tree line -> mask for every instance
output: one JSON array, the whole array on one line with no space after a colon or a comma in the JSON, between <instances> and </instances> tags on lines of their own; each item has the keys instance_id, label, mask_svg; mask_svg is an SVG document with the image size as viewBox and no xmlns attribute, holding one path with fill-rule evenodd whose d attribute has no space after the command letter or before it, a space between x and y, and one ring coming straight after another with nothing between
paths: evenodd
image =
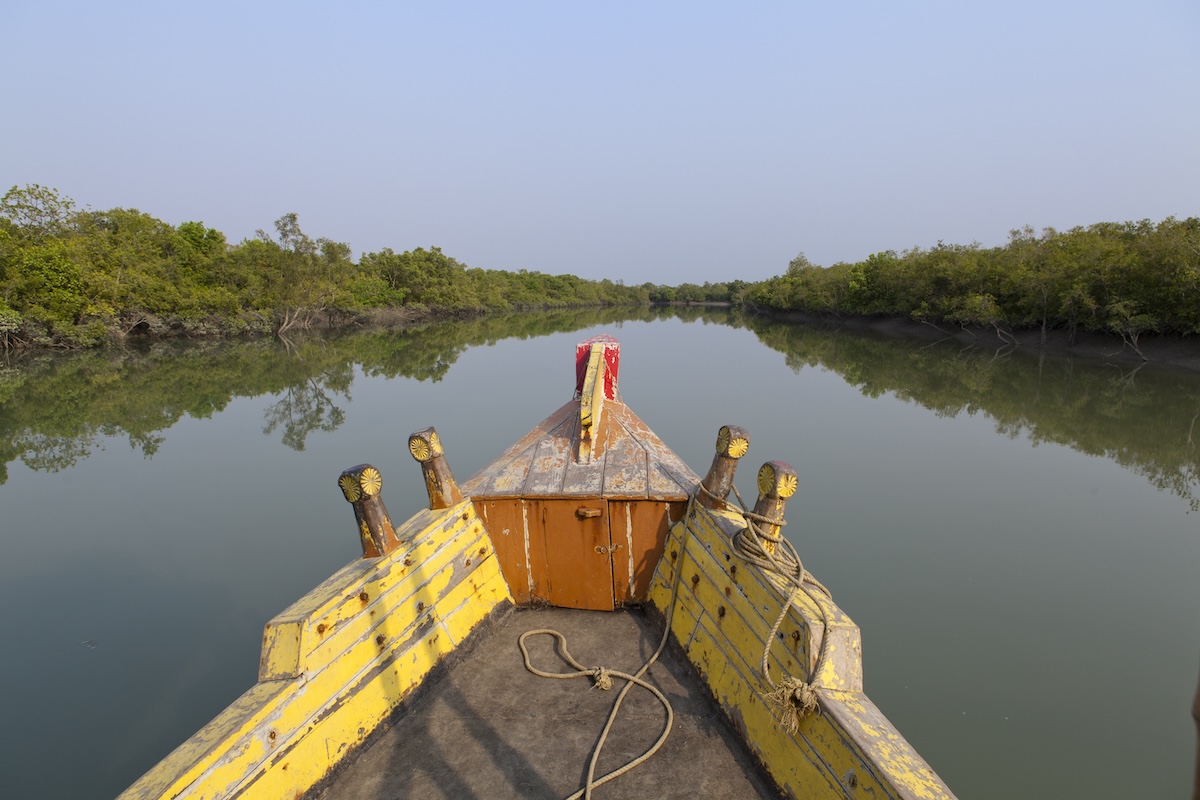
<instances>
[{"instance_id":1,"label":"tree line","mask_svg":"<svg viewBox=\"0 0 1200 800\"><path fill-rule=\"evenodd\" d=\"M284 332L321 322L337 325L388 309L422 312L499 311L650 303L651 283L631 288L609 280L593 281L565 274L471 268L435 247L396 252L387 248L354 259L349 245L304 233L294 212L275 221L273 230L231 245L222 232L193 220L174 226L136 209L82 210L55 189L32 185L9 190L0 201L0 350L25 345L88 346L137 331L196 335L249 332Z\"/></svg>"},{"instance_id":2,"label":"tree line","mask_svg":"<svg viewBox=\"0 0 1200 800\"><path fill-rule=\"evenodd\" d=\"M990 248L939 243L934 248L879 252L858 263L839 263L825 269L812 264L800 253L783 274L752 286L745 295L750 304L772 310L795 310L820 315L882 315L938 324L992 328L1003 338L1014 329L1041 329L1043 344L1048 330L1067 331L1072 341L1078 332L1102 332L1120 336L1136 350L1140 336L1148 332L1200 334L1200 218L1168 218L1156 224L1150 221L1096 224L1060 232L1048 227L1039 234L1029 227L1011 231L1006 245Z\"/></svg>"},{"instance_id":3,"label":"tree line","mask_svg":"<svg viewBox=\"0 0 1200 800\"><path fill-rule=\"evenodd\" d=\"M1200 332L1200 218L1098 224L1066 230L1019 228L1003 246L949 245L876 253L859 262L818 267L800 253L781 275L756 283L737 280L719 283L627 286L610 280L593 281L565 274L471 268L435 247L396 252L388 248L354 258L349 245L304 233L294 212L278 218L271 230L231 245L220 231L193 220L174 226L134 209L82 210L56 190L32 185L12 188L0 201L0 347L95 345L139 331L193 335L287 331L320 323L336 326L398 310L408 317L443 312L481 312L620 305L728 303L762 311L799 311L814 315L902 317L933 325L992 328L1003 339L1019 329L1054 330L1116 334L1137 351L1140 337L1150 331L1188 335Z\"/></svg>"}]
</instances>

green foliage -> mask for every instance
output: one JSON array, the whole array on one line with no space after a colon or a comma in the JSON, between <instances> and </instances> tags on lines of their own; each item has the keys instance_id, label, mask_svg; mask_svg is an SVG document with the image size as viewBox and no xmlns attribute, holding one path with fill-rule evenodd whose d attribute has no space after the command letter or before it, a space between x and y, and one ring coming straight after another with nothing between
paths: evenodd
<instances>
[{"instance_id":1,"label":"green foliage","mask_svg":"<svg viewBox=\"0 0 1200 800\"><path fill-rule=\"evenodd\" d=\"M725 283L705 283L701 285L686 283L675 286L645 284L638 289L643 292L650 302L660 304L694 304L741 303L745 288L750 285L740 279Z\"/></svg>"},{"instance_id":2,"label":"green foliage","mask_svg":"<svg viewBox=\"0 0 1200 800\"><path fill-rule=\"evenodd\" d=\"M61 327L74 324L78 319L85 304L83 293L83 271L73 257L66 243L55 238L42 241L31 241L19 248L5 265L5 282L3 300L10 306L32 319Z\"/></svg>"},{"instance_id":3,"label":"green foliage","mask_svg":"<svg viewBox=\"0 0 1200 800\"><path fill-rule=\"evenodd\" d=\"M8 350L15 347L21 343L20 334L24 321L20 314L8 306L6 302L0 299L0 350Z\"/></svg>"},{"instance_id":4,"label":"green foliage","mask_svg":"<svg viewBox=\"0 0 1200 800\"><path fill-rule=\"evenodd\" d=\"M1012 233L1006 246L988 249L939 243L935 248L875 253L861 262L820 269L799 253L781 276L752 285L738 279L724 283L625 286L619 282L585 280L572 275L471 268L435 247L365 253L355 262L348 244L307 235L294 212L276 219L273 232L230 246L221 232L192 220L175 227L135 209L76 210L74 202L52 189L34 185L9 190L0 202L0 348L34 344L91 345L136 332L198 335L305 329L317 324L339 325L387 309L460 313L614 305L740 303L821 314L893 315L942 324L1096 331L1119 335L1135 350L1144 332L1200 333L1200 219L1096 225L1060 233L1048 228L1039 235L1027 227Z\"/></svg>"},{"instance_id":5,"label":"green foliage","mask_svg":"<svg viewBox=\"0 0 1200 800\"><path fill-rule=\"evenodd\" d=\"M255 238L230 246L222 233L195 220L176 227L134 209L77 211L73 202L51 189L33 185L10 190L0 202L0 333L0 348L37 344L79 346L103 343L112 337L141 332L198 335L305 329L317 324L340 325L364 315L392 308L453 313L649 303L649 292L606 281L586 281L574 276L470 268L435 247L397 253L389 249L363 255L356 264L348 244L307 235L294 212L279 217L271 235L260 230Z\"/></svg>"},{"instance_id":6,"label":"green foliage","mask_svg":"<svg viewBox=\"0 0 1200 800\"><path fill-rule=\"evenodd\" d=\"M24 237L35 240L62 235L70 226L75 203L54 189L32 184L22 188L14 186L0 199L0 217L9 221Z\"/></svg>"},{"instance_id":7,"label":"green foliage","mask_svg":"<svg viewBox=\"0 0 1200 800\"><path fill-rule=\"evenodd\" d=\"M928 322L1004 328L1033 328L1116 333L1136 349L1138 337L1149 330L1187 334L1200 332L1200 218L1166 219L1161 222L1102 223L1061 232L1046 228L1039 236L1029 227L1012 231L1007 245L989 249L940 243L935 248L873 254L863 261L824 269L811 265L802 254L791 262L785 274L751 286L746 293L750 303L765 308L806 311L810 313L901 316Z\"/></svg>"}]
</instances>

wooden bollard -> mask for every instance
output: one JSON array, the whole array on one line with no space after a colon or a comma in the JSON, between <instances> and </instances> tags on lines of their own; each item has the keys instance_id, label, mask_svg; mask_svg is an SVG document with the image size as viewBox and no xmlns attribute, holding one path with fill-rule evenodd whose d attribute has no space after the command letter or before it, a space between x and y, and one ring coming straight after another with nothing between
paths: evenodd
<instances>
[{"instance_id":1,"label":"wooden bollard","mask_svg":"<svg viewBox=\"0 0 1200 800\"><path fill-rule=\"evenodd\" d=\"M411 434L409 438L409 449L411 454L421 465L429 499L429 509L436 510L447 508L461 501L463 496L447 463L439 436L433 426Z\"/></svg>"},{"instance_id":2,"label":"wooden bollard","mask_svg":"<svg viewBox=\"0 0 1200 800\"><path fill-rule=\"evenodd\" d=\"M747 453L749 445L749 434L746 429L736 426L721 426L716 442L716 452L708 472L702 482L704 491L700 492L699 502L707 508L723 511L729 507L725 500L732 487L739 459Z\"/></svg>"},{"instance_id":3,"label":"wooden bollard","mask_svg":"<svg viewBox=\"0 0 1200 800\"><path fill-rule=\"evenodd\" d=\"M760 468L757 478L759 497L753 510L754 514L773 520L783 521L787 498L791 497L798 489L798 478L796 472L789 464L779 461L769 461ZM764 540L763 544L766 550L774 556L781 533L781 525L760 521L755 524Z\"/></svg>"},{"instance_id":4,"label":"wooden bollard","mask_svg":"<svg viewBox=\"0 0 1200 800\"><path fill-rule=\"evenodd\" d=\"M397 537L386 508L381 497L382 478L378 470L369 464L362 464L342 472L338 480L338 484L348 502L352 504L358 526L364 558L378 557L394 551L401 543Z\"/></svg>"}]
</instances>

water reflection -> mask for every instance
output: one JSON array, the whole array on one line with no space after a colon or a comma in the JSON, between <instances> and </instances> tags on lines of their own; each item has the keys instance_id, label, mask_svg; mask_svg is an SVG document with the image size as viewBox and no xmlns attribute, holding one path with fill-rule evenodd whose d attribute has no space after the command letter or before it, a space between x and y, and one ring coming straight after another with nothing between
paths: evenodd
<instances>
[{"instance_id":1,"label":"water reflection","mask_svg":"<svg viewBox=\"0 0 1200 800\"><path fill-rule=\"evenodd\" d=\"M1020 350L992 351L951 342L929 342L891 338L868 332L823 329L712 309L611 309L497 316L426 325L401 331L354 332L282 342L191 343L159 342L142 348L68 354L37 354L0 370L0 484L7 480L7 465L18 459L33 470L58 471L87 457L107 437L123 437L148 459L164 441L162 433L183 417L208 418L238 397L269 395L262 431L301 451L310 432L336 430L344 421L357 365L366 375L439 381L466 349L514 337L522 339L625 321L671 317L748 328L766 345L784 354L793 371L815 366L833 371L870 398L888 393L944 416L984 413L1004 435L1066 445L1083 453L1110 459L1187 501L1193 510L1200 508L1200 456L1196 444L1200 407L1200 374L1152 365L1123 366L1095 359L1050 357Z\"/></svg>"},{"instance_id":2,"label":"water reflection","mask_svg":"<svg viewBox=\"0 0 1200 800\"><path fill-rule=\"evenodd\" d=\"M496 316L417 326L399 331L339 332L326 337L242 342L156 342L146 346L64 354L34 353L0 369L0 485L7 481L9 464L18 459L33 470L54 472L74 465L99 448L106 437L122 437L149 459L163 442L162 433L185 416L207 419L238 397L272 395L277 397L266 409L263 432L270 436L280 431L284 445L302 451L309 432L335 430L346 418L337 398L349 399L356 363L367 375L439 381L466 349L514 337L523 339L630 320L651 320L670 313L648 309L600 309Z\"/></svg>"},{"instance_id":3,"label":"water reflection","mask_svg":"<svg viewBox=\"0 0 1200 800\"><path fill-rule=\"evenodd\" d=\"M404 514L424 505L424 491L400 434L433 423L448 436L460 478L482 465L570 393L570 347L584 335L621 327L623 321L678 317L698 324L629 325L615 332L626 343L625 390L633 408L694 467L706 465L719 424L784 419L754 445L753 457L791 459L806 475L788 534L862 629L869 648L868 693L963 796L1168 796L1192 751L1186 711L1195 682L1195 608L1196 530L1172 495L1158 495L1138 474L1195 505L1200 375L1181 371L978 350L797 326L702 309L650 312L586 312L468 320L400 332L368 331L287 342L159 343L133 351L32 355L0 372L0 464L22 461L39 472L74 467L50 478L16 466L1 490L0 602L19 609L11 658L0 661L0 681L18 691L4 717L27 745L5 777L12 796L111 797L214 715L255 680L263 622L358 554L357 534L333 477L340 468L369 460L386 470L389 508ZM1103 750L1145 767L1124 776L1070 768ZM82 769L57 772L36 757L52 739L76 754ZM1100 698L1132 692L1120 726L1108 725ZM760 378L753 387L711 378L717 370ZM1061 446L1032 451L1023 440L1060 443L1101 458L1083 458ZM1064 719L1088 736L1056 737Z\"/></svg>"},{"instance_id":4,"label":"water reflection","mask_svg":"<svg viewBox=\"0 0 1200 800\"><path fill-rule=\"evenodd\" d=\"M1200 373L1144 363L1133 365L1092 358L1055 357L1010 347L999 352L949 341L929 343L862 332L827 330L751 317L742 321L768 346L785 354L790 368L819 367L834 371L869 398L887 393L929 409L939 416L983 413L995 421L997 431L1011 438L1025 436L1034 443L1063 444L1085 454L1108 458L1185 500L1192 510L1200 509L1200 454L1197 450L1197 424L1200 419Z\"/></svg>"},{"instance_id":5,"label":"water reflection","mask_svg":"<svg viewBox=\"0 0 1200 800\"><path fill-rule=\"evenodd\" d=\"M276 401L268 405L264 413L265 421L263 433L269 436L282 427L282 444L294 450L303 451L308 434L317 430L329 432L337 429L345 420L345 410L335 403L339 397L348 403L354 374L352 362L344 362L312 377L304 377L288 385L279 395Z\"/></svg>"}]
</instances>

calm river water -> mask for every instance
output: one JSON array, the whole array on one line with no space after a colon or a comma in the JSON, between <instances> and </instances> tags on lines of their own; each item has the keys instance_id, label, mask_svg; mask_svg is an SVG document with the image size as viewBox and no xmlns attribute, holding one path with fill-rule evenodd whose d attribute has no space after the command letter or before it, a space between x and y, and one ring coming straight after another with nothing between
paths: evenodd
<instances>
[{"instance_id":1,"label":"calm river water","mask_svg":"<svg viewBox=\"0 0 1200 800\"><path fill-rule=\"evenodd\" d=\"M1200 662L1200 453L1200 375L1156 367L1049 358L798 327L713 313L678 316L645 312L635 318L596 313L513 317L292 343L157 344L144 350L32 357L0 369L0 604L7 610L0 664L3 796L111 798L254 683L263 623L359 552L353 518L335 483L341 469L366 461L380 467L392 516L405 519L425 502L420 473L404 446L409 432L435 424L459 479L466 478L572 395L574 344L592 333L612 332L622 341L621 391L626 402L699 473L707 469L719 425L739 423L752 431L749 461L788 460L801 476L786 530L810 568L863 630L866 692L962 798L1186 797L1195 744L1188 710ZM738 485L751 498L755 468L746 468Z\"/></svg>"}]
</instances>

